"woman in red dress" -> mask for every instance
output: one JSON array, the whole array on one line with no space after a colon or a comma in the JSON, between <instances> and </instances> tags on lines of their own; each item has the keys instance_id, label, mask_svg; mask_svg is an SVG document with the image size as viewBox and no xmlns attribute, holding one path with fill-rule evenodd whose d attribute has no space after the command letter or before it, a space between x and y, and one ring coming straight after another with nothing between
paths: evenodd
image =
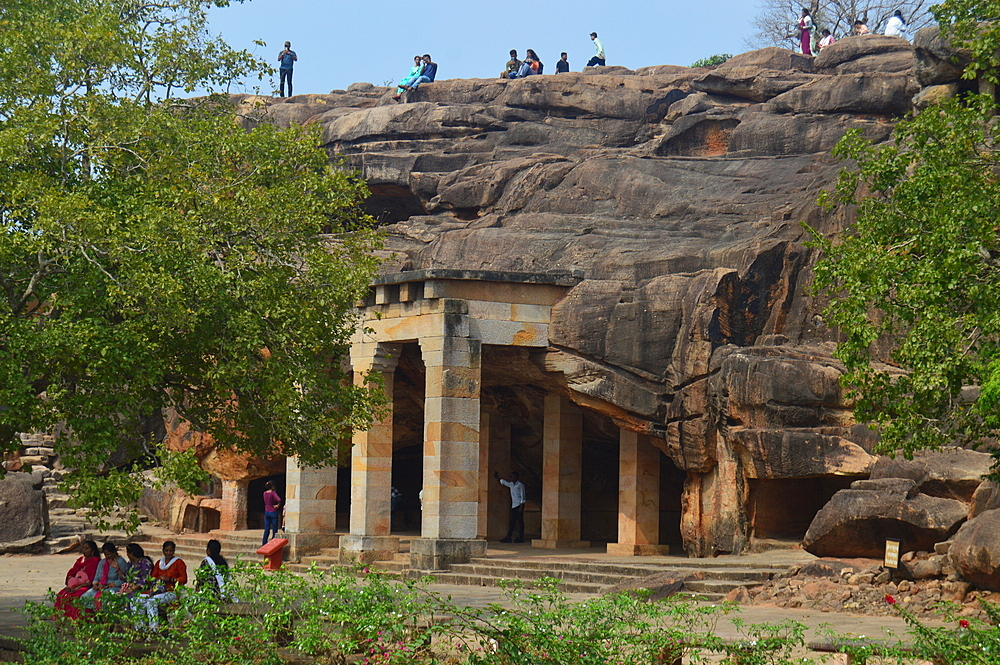
<instances>
[{"instance_id":1,"label":"woman in red dress","mask_svg":"<svg viewBox=\"0 0 1000 665\"><path fill-rule=\"evenodd\" d=\"M77 599L89 590L93 582L100 559L99 550L95 542L88 540L83 543L81 547L82 555L67 573L65 582L66 586L57 595L55 609L63 613L68 618L77 620L80 616L80 605Z\"/></svg>"}]
</instances>

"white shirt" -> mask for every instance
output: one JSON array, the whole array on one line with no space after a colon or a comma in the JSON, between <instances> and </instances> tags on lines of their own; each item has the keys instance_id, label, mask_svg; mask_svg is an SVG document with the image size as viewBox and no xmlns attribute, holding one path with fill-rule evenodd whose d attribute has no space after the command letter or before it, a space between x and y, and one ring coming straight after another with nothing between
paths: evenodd
<instances>
[{"instance_id":1,"label":"white shirt","mask_svg":"<svg viewBox=\"0 0 1000 665\"><path fill-rule=\"evenodd\" d=\"M906 25L901 18L894 16L888 20L884 34L887 36L893 36L900 37L909 41L909 37Z\"/></svg>"},{"instance_id":2,"label":"white shirt","mask_svg":"<svg viewBox=\"0 0 1000 665\"><path fill-rule=\"evenodd\" d=\"M596 57L600 59L605 59L605 54L604 50L603 45L599 38L594 38L593 41L595 47L596 53Z\"/></svg>"},{"instance_id":3,"label":"white shirt","mask_svg":"<svg viewBox=\"0 0 1000 665\"><path fill-rule=\"evenodd\" d=\"M525 503L525 485L519 480L514 482L501 479L500 483L510 489L512 505L511 507L515 508Z\"/></svg>"}]
</instances>

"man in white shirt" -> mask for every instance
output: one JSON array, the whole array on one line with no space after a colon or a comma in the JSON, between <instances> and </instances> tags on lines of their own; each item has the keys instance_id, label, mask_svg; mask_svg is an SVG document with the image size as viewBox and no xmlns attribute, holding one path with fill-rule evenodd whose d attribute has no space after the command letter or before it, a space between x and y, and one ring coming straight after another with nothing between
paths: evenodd
<instances>
[{"instance_id":1,"label":"man in white shirt","mask_svg":"<svg viewBox=\"0 0 1000 665\"><path fill-rule=\"evenodd\" d=\"M596 32L590 33L590 37L594 44L596 52L595 56L590 59L587 64L588 67L601 66L606 66L606 58L602 42L599 40Z\"/></svg>"},{"instance_id":2,"label":"man in white shirt","mask_svg":"<svg viewBox=\"0 0 1000 665\"><path fill-rule=\"evenodd\" d=\"M493 476L503 485L509 488L511 496L511 506L509 520L509 528L506 536L499 542L510 543L516 527L519 529L517 538L512 541L516 543L522 543L524 538L524 526L525 486L519 479L518 471L511 471L510 480L502 479L496 471Z\"/></svg>"}]
</instances>

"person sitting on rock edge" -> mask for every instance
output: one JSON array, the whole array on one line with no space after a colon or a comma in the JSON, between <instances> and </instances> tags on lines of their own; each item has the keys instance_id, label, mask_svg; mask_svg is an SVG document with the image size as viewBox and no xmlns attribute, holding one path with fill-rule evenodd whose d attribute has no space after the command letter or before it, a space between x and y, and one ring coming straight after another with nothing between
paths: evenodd
<instances>
[{"instance_id":1,"label":"person sitting on rock edge","mask_svg":"<svg viewBox=\"0 0 1000 665\"><path fill-rule=\"evenodd\" d=\"M586 67L602 66L606 66L606 59L603 45L596 32L590 33L590 37L594 44L596 51L595 56L590 59L587 64Z\"/></svg>"},{"instance_id":2,"label":"person sitting on rock edge","mask_svg":"<svg viewBox=\"0 0 1000 665\"><path fill-rule=\"evenodd\" d=\"M436 78L437 64L433 62L429 53L422 56L424 66L422 74L404 88L408 91L416 91L421 83L433 82Z\"/></svg>"},{"instance_id":3,"label":"person sitting on rock edge","mask_svg":"<svg viewBox=\"0 0 1000 665\"><path fill-rule=\"evenodd\" d=\"M566 52L562 52L559 59L556 63L556 74L563 73L569 73L569 68L568 57Z\"/></svg>"},{"instance_id":4,"label":"person sitting on rock edge","mask_svg":"<svg viewBox=\"0 0 1000 665\"><path fill-rule=\"evenodd\" d=\"M887 22L884 34L887 36L893 36L902 38L908 41L910 40L905 21L902 15L901 10L897 9Z\"/></svg>"},{"instance_id":5,"label":"person sitting on rock edge","mask_svg":"<svg viewBox=\"0 0 1000 665\"><path fill-rule=\"evenodd\" d=\"M506 63L505 70L501 73L500 78L511 78L510 73L515 73L521 69L522 61L517 58L517 49L511 49L509 53L511 59Z\"/></svg>"},{"instance_id":6,"label":"person sitting on rock edge","mask_svg":"<svg viewBox=\"0 0 1000 665\"><path fill-rule=\"evenodd\" d=\"M867 35L870 33L869 29L865 23L861 20L856 20L853 25L853 34L858 36L863 35Z\"/></svg>"},{"instance_id":7,"label":"person sitting on rock edge","mask_svg":"<svg viewBox=\"0 0 1000 665\"><path fill-rule=\"evenodd\" d=\"M414 63L406 77L405 77L399 82L396 93L392 98L398 100L406 87L408 85L421 75L424 67L421 56L417 54L414 58Z\"/></svg>"},{"instance_id":8,"label":"person sitting on rock edge","mask_svg":"<svg viewBox=\"0 0 1000 665\"><path fill-rule=\"evenodd\" d=\"M535 52L531 49L527 49L525 58L519 70L515 73L508 74L509 78L524 78L528 76L540 74L543 72L543 65Z\"/></svg>"}]
</instances>

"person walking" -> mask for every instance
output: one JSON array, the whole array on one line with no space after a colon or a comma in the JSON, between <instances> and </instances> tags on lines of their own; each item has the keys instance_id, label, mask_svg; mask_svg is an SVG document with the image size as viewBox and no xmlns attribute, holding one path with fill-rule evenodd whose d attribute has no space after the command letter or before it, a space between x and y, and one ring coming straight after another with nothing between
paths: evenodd
<instances>
[{"instance_id":1,"label":"person walking","mask_svg":"<svg viewBox=\"0 0 1000 665\"><path fill-rule=\"evenodd\" d=\"M277 492L273 481L267 481L265 484L265 490L263 494L264 510L264 529L262 541L262 546L266 544L271 537L276 537L279 525L279 508L282 503L282 499Z\"/></svg>"},{"instance_id":2,"label":"person walking","mask_svg":"<svg viewBox=\"0 0 1000 665\"><path fill-rule=\"evenodd\" d=\"M503 485L509 488L511 496L511 504L508 533L500 542L511 543L516 527L518 529L516 539L513 539L513 543L522 543L524 539L524 528L525 486L519 479L518 471L511 471L510 480L502 479L496 471L493 476Z\"/></svg>"},{"instance_id":3,"label":"person walking","mask_svg":"<svg viewBox=\"0 0 1000 665\"><path fill-rule=\"evenodd\" d=\"M606 66L606 58L603 45L596 32L590 33L590 37L594 44L597 53L588 62L586 66L590 67L597 66Z\"/></svg>"},{"instance_id":4,"label":"person walking","mask_svg":"<svg viewBox=\"0 0 1000 665\"><path fill-rule=\"evenodd\" d=\"M278 58L279 64L279 92L281 97L285 97L284 91L286 80L288 87L288 97L292 96L292 89L293 67L297 59L296 53L290 49L291 45L290 41L284 42L284 49L280 52Z\"/></svg>"},{"instance_id":5,"label":"person walking","mask_svg":"<svg viewBox=\"0 0 1000 665\"><path fill-rule=\"evenodd\" d=\"M813 22L809 9L801 8L801 16L798 25L801 51L803 55L812 55L811 45L813 26Z\"/></svg>"}]
</instances>

